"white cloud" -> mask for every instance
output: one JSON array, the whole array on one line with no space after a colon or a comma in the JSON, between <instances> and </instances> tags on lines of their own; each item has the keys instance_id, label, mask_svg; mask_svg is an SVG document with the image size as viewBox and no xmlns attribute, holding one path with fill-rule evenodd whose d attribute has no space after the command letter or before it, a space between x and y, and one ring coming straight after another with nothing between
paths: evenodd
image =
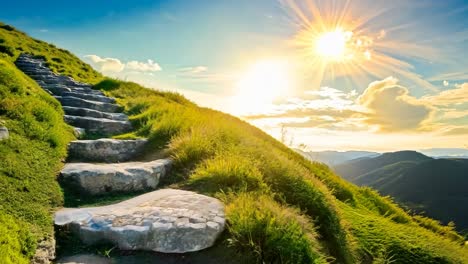
<instances>
[{"instance_id":1,"label":"white cloud","mask_svg":"<svg viewBox=\"0 0 468 264\"><path fill-rule=\"evenodd\" d=\"M152 60L148 59L147 62L131 61L127 62L125 66L127 68L126 69L135 71L146 72L154 72L161 71L162 69L158 63L156 63Z\"/></svg>"},{"instance_id":2,"label":"white cloud","mask_svg":"<svg viewBox=\"0 0 468 264\"><path fill-rule=\"evenodd\" d=\"M204 72L205 72L209 69L205 66L196 66L194 67L187 67L179 69L178 71L182 73L192 74L196 74Z\"/></svg>"},{"instance_id":3,"label":"white cloud","mask_svg":"<svg viewBox=\"0 0 468 264\"><path fill-rule=\"evenodd\" d=\"M99 71L106 72L120 72L124 69L125 65L118 59L114 58L101 58L100 56L94 55L85 55L87 56L83 56L88 59L91 63L91 65Z\"/></svg>"},{"instance_id":4,"label":"white cloud","mask_svg":"<svg viewBox=\"0 0 468 264\"><path fill-rule=\"evenodd\" d=\"M383 132L410 131L425 129L426 122L433 116L434 107L424 101L411 96L408 89L399 85L396 78L390 77L383 80L371 83L362 94L356 99L357 92L353 91L346 93L337 89L327 87L323 87L315 91L309 91L302 97L289 100L287 104L278 105L278 111L274 113L246 117L250 119L307 117L308 121L301 124L289 124L290 126L299 127L309 127L336 128L348 130L365 129L372 131L379 130Z\"/></svg>"},{"instance_id":5,"label":"white cloud","mask_svg":"<svg viewBox=\"0 0 468 264\"><path fill-rule=\"evenodd\" d=\"M456 104L461 104L468 103L468 83L464 83L464 84L454 86L457 88L443 91L438 94L430 96L426 96L422 98L423 100L428 102L434 105L445 106L447 106L453 104L458 105Z\"/></svg>"},{"instance_id":6,"label":"white cloud","mask_svg":"<svg viewBox=\"0 0 468 264\"><path fill-rule=\"evenodd\" d=\"M365 122L371 125L377 125L381 131L391 132L395 131L416 130L421 128L422 124L430 118L433 111L433 109L430 105L425 103L410 95L409 90L405 87L398 85L398 79L393 77L389 77L381 81L372 82L358 99L358 103L367 109Z\"/></svg>"},{"instance_id":7,"label":"white cloud","mask_svg":"<svg viewBox=\"0 0 468 264\"><path fill-rule=\"evenodd\" d=\"M102 58L97 55L87 55L84 56L95 69L102 72L107 73L118 73L126 70L138 72L143 72L148 73L155 72L163 70L162 69L159 64L149 59L145 62L140 62L135 60L124 63L119 60L120 59L114 58Z\"/></svg>"}]
</instances>

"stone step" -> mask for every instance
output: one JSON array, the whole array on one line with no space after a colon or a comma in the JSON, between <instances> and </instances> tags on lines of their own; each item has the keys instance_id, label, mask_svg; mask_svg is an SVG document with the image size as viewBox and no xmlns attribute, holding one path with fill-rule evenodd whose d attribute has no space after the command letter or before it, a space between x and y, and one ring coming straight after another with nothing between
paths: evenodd
<instances>
[{"instance_id":1,"label":"stone step","mask_svg":"<svg viewBox=\"0 0 468 264\"><path fill-rule=\"evenodd\" d=\"M106 136L121 134L131 131L132 127L131 123L128 121L121 121L103 118L99 118L87 117L79 116L65 115L64 120L69 124L75 127L85 128L87 134L100 134Z\"/></svg>"},{"instance_id":2,"label":"stone step","mask_svg":"<svg viewBox=\"0 0 468 264\"><path fill-rule=\"evenodd\" d=\"M40 73L49 74L53 72L48 68L39 64L37 65L20 65L16 64L17 67L23 71L29 74L33 74Z\"/></svg>"},{"instance_id":3,"label":"stone step","mask_svg":"<svg viewBox=\"0 0 468 264\"><path fill-rule=\"evenodd\" d=\"M159 182L160 178L165 177L171 165L171 160L164 159L147 162L137 162L115 163L105 164L107 163L66 163L60 174L60 179L62 183L83 195L101 195L118 192L131 192L147 190L156 188Z\"/></svg>"},{"instance_id":4,"label":"stone step","mask_svg":"<svg viewBox=\"0 0 468 264\"><path fill-rule=\"evenodd\" d=\"M91 94L89 94L81 92L75 91L71 91L73 92L68 92L62 93L62 96L70 96L80 98L87 100L95 101L99 102L108 103L114 104L116 102L114 98L107 97L103 95Z\"/></svg>"},{"instance_id":5,"label":"stone step","mask_svg":"<svg viewBox=\"0 0 468 264\"><path fill-rule=\"evenodd\" d=\"M45 75L50 75L50 72L45 70L41 70L41 69L33 71L31 70L32 71L28 70L25 70L20 68L20 70L21 70L31 78L33 79L35 79L30 76L33 75L40 75L38 74Z\"/></svg>"},{"instance_id":6,"label":"stone step","mask_svg":"<svg viewBox=\"0 0 468 264\"><path fill-rule=\"evenodd\" d=\"M198 251L212 246L224 229L226 223L224 209L224 205L218 200L214 198L187 191L170 189L164 189L145 194L123 202L108 206L74 209L62 209L55 214L55 225L68 225L71 232L80 238L86 245L92 245L104 242L112 243L122 250L143 250L167 253L181 253Z\"/></svg>"},{"instance_id":7,"label":"stone step","mask_svg":"<svg viewBox=\"0 0 468 264\"><path fill-rule=\"evenodd\" d=\"M101 91L92 89L90 88L86 88L78 86L74 86L68 85L65 87L69 87L73 92L77 92L82 93L96 95L104 96L104 95Z\"/></svg>"},{"instance_id":8,"label":"stone step","mask_svg":"<svg viewBox=\"0 0 468 264\"><path fill-rule=\"evenodd\" d=\"M100 139L98 140L79 140L70 142L68 146L68 160L75 162L122 162L130 160L140 153L144 148L145 144L149 141L145 139L128 140L106 139Z\"/></svg>"},{"instance_id":9,"label":"stone step","mask_svg":"<svg viewBox=\"0 0 468 264\"><path fill-rule=\"evenodd\" d=\"M46 79L58 79L58 75L55 74L49 70L47 73L45 70L40 70L44 72L39 72L41 73L32 72L32 71L29 73L28 74L31 78L39 80Z\"/></svg>"},{"instance_id":10,"label":"stone step","mask_svg":"<svg viewBox=\"0 0 468 264\"><path fill-rule=\"evenodd\" d=\"M45 67L43 62L24 61L23 61L16 61L15 64L17 67L22 68L26 68L41 67Z\"/></svg>"},{"instance_id":11,"label":"stone step","mask_svg":"<svg viewBox=\"0 0 468 264\"><path fill-rule=\"evenodd\" d=\"M41 81L36 81L42 88L47 89L52 91L60 89L64 90L62 91L73 92L89 94L93 95L104 96L104 95L101 91L92 89L84 87L67 85L61 84L47 84Z\"/></svg>"},{"instance_id":12,"label":"stone step","mask_svg":"<svg viewBox=\"0 0 468 264\"><path fill-rule=\"evenodd\" d=\"M71 96L55 96L56 99L61 102L62 105L67 106L86 108L87 108L99 111L113 113L121 112L124 108L120 106L119 105L88 100Z\"/></svg>"},{"instance_id":13,"label":"stone step","mask_svg":"<svg viewBox=\"0 0 468 264\"><path fill-rule=\"evenodd\" d=\"M114 120L119 121L128 121L128 116L122 113L108 113L86 108L75 107L63 106L63 110L67 115L76 116L90 117L97 118L102 118Z\"/></svg>"},{"instance_id":14,"label":"stone step","mask_svg":"<svg viewBox=\"0 0 468 264\"><path fill-rule=\"evenodd\" d=\"M65 93L73 91L70 88L57 86L50 86L46 87L40 84L39 84L44 90L48 91L54 95L62 96Z\"/></svg>"}]
</instances>

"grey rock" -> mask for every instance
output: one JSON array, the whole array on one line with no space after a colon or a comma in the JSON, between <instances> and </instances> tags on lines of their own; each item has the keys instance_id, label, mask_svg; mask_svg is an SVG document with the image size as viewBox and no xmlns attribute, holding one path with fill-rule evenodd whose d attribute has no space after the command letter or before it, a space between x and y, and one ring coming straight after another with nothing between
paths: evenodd
<instances>
[{"instance_id":1,"label":"grey rock","mask_svg":"<svg viewBox=\"0 0 468 264\"><path fill-rule=\"evenodd\" d=\"M62 96L70 96L80 98L82 99L94 101L106 103L111 103L111 104L115 103L115 99L101 95L89 94L80 92L76 92L74 91L72 92L68 92L62 93Z\"/></svg>"},{"instance_id":2,"label":"grey rock","mask_svg":"<svg viewBox=\"0 0 468 264\"><path fill-rule=\"evenodd\" d=\"M131 131L132 127L131 123L128 121L122 121L114 120L103 118L97 118L89 117L75 116L65 115L64 120L69 124L76 127L80 127L86 129L86 133L91 133L106 135L104 136L115 135L125 133Z\"/></svg>"},{"instance_id":3,"label":"grey rock","mask_svg":"<svg viewBox=\"0 0 468 264\"><path fill-rule=\"evenodd\" d=\"M110 264L112 263L111 259L100 256L88 254L79 254L81 255L68 256L60 259L56 261L56 264Z\"/></svg>"},{"instance_id":4,"label":"grey rock","mask_svg":"<svg viewBox=\"0 0 468 264\"><path fill-rule=\"evenodd\" d=\"M3 126L0 126L0 140L7 139L9 138L9 132L7 128Z\"/></svg>"},{"instance_id":5,"label":"grey rock","mask_svg":"<svg viewBox=\"0 0 468 264\"><path fill-rule=\"evenodd\" d=\"M147 139L127 140L105 139L101 139L97 140L79 140L70 142L68 149L68 159L71 161L80 161L103 162L121 162L130 160L143 150L144 146L147 142Z\"/></svg>"},{"instance_id":6,"label":"grey rock","mask_svg":"<svg viewBox=\"0 0 468 264\"><path fill-rule=\"evenodd\" d=\"M149 162L134 162L106 164L78 163L67 163L61 171L60 176L63 183L73 188L78 192L88 195L100 195L115 192L133 192L156 188L159 182L160 178L166 176L171 164L171 160L163 159Z\"/></svg>"},{"instance_id":7,"label":"grey rock","mask_svg":"<svg viewBox=\"0 0 468 264\"><path fill-rule=\"evenodd\" d=\"M128 121L128 116L122 113L108 113L95 110L86 108L75 107L63 106L64 111L67 115L78 116L84 116L96 118L103 118L120 121Z\"/></svg>"},{"instance_id":8,"label":"grey rock","mask_svg":"<svg viewBox=\"0 0 468 264\"><path fill-rule=\"evenodd\" d=\"M102 243L112 243L122 250L144 250L168 253L180 253L198 251L212 246L225 227L224 205L217 199L192 192L172 189L164 189L145 194L117 204L107 206L75 209L62 209L55 214L55 225L69 225L71 231L79 237L85 244L90 245Z\"/></svg>"},{"instance_id":9,"label":"grey rock","mask_svg":"<svg viewBox=\"0 0 468 264\"><path fill-rule=\"evenodd\" d=\"M60 101L62 105L67 106L76 107L87 108L99 111L106 112L117 113L115 112L120 112L124 109L121 106L114 104L100 102L88 100L83 99L71 96L55 96L56 99Z\"/></svg>"},{"instance_id":10,"label":"grey rock","mask_svg":"<svg viewBox=\"0 0 468 264\"><path fill-rule=\"evenodd\" d=\"M61 87L57 85L53 86L45 87L45 85L42 85L40 84L44 89L50 92L54 95L62 95L62 94L67 92L71 92L71 89L66 87Z\"/></svg>"}]
</instances>

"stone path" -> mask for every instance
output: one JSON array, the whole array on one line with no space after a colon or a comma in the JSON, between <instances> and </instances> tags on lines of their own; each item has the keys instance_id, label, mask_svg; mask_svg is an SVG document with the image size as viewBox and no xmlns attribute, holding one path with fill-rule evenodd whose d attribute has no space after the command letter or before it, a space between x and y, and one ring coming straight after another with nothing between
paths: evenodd
<instances>
[{"instance_id":1,"label":"stone path","mask_svg":"<svg viewBox=\"0 0 468 264\"><path fill-rule=\"evenodd\" d=\"M180 253L196 251L212 246L217 238L224 229L225 224L224 207L219 200L192 192L167 189L150 192L117 204L99 207L74 209L68 208L57 211L55 218L55 225L65 225L86 244L112 243L122 250L145 250L169 253ZM171 160L163 159L146 162L134 161L143 150L147 139L121 140L101 138L96 140L79 140L71 142L68 147L68 162L60 173L61 182L74 189L82 196L97 195L106 195L112 193L126 193L156 189L161 178L166 177L171 166ZM61 103L65 113L64 120L75 128L76 133L82 137L89 134L102 137L116 135L131 131L132 127L121 106L117 105L115 99L105 96L101 91L93 90L91 85L78 82L69 77L57 75L48 69L43 60L22 54L16 62L17 67L28 75Z\"/></svg>"}]
</instances>

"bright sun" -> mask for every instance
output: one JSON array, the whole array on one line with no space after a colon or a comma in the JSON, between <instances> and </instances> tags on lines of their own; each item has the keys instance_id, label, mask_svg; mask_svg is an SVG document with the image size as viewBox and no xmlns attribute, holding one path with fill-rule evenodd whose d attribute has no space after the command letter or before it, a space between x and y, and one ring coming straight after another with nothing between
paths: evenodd
<instances>
[{"instance_id":1,"label":"bright sun","mask_svg":"<svg viewBox=\"0 0 468 264\"><path fill-rule=\"evenodd\" d=\"M237 93L235 101L235 105L239 112L248 113L260 111L267 105L273 103L273 101L281 96L286 94L291 85L292 79L289 75L289 67L287 62L280 60L263 60L250 65L245 72L240 78L237 84Z\"/></svg>"},{"instance_id":2,"label":"bright sun","mask_svg":"<svg viewBox=\"0 0 468 264\"><path fill-rule=\"evenodd\" d=\"M326 60L333 61L343 61L346 57L347 42L349 41L352 35L352 32L345 32L339 28L334 31L326 32L318 36L315 41L315 52Z\"/></svg>"}]
</instances>

